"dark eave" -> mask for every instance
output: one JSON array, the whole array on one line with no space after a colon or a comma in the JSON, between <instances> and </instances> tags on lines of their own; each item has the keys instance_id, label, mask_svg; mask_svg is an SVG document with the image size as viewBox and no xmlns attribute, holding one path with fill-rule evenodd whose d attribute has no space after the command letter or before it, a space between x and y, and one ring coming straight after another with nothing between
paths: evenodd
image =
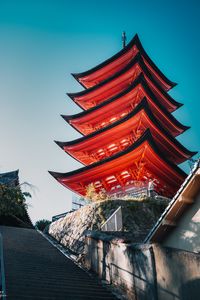
<instances>
[{"instance_id":1,"label":"dark eave","mask_svg":"<svg viewBox=\"0 0 200 300\"><path fill-rule=\"evenodd\" d=\"M169 102L170 102L177 108L182 107L180 106L184 105L176 101L160 86L151 74L146 66L140 53L138 53L129 63L129 64L120 71L115 74L107 79L92 87L82 91L75 93L67 93L67 95L81 107L84 109L81 105L74 100L75 97L77 97L89 94L90 92L94 91L115 79L121 75L125 73L133 66L138 63L145 74L151 81L156 88L167 98Z\"/></svg>"},{"instance_id":2,"label":"dark eave","mask_svg":"<svg viewBox=\"0 0 200 300\"><path fill-rule=\"evenodd\" d=\"M134 150L138 147L144 142L147 141L152 148L159 157L168 165L173 169L181 176L185 178L187 176L185 172L172 162L165 157L156 144L149 129L147 129L144 133L136 142L126 149L122 151L119 152L111 157L106 158L100 161L94 163L87 166L82 167L73 171L65 173L61 173L49 171L50 174L56 179L69 177L83 172L94 168L102 165L108 162L115 160L115 159L123 156L124 155L129 153Z\"/></svg>"},{"instance_id":3,"label":"dark eave","mask_svg":"<svg viewBox=\"0 0 200 300\"><path fill-rule=\"evenodd\" d=\"M2 173L0 173L0 184L5 184L5 185L9 184L8 185L14 182L17 184L15 185L19 184L19 170L16 170L14 171Z\"/></svg>"},{"instance_id":4,"label":"dark eave","mask_svg":"<svg viewBox=\"0 0 200 300\"><path fill-rule=\"evenodd\" d=\"M108 104L113 102L117 100L119 98L125 95L135 88L137 85L141 84L145 90L146 92L153 101L167 117L173 124L184 131L185 131L190 128L189 126L185 126L183 125L170 113L168 111L157 99L157 98L154 93L149 86L143 74L140 74L130 86L125 90L121 92L117 95L101 103L100 104L85 111L83 111L77 114L71 115L61 115L64 119L66 121L69 123L69 121L75 119L86 116L87 115L99 109L100 109ZM69 124L76 130L80 133L82 134L73 124Z\"/></svg>"},{"instance_id":5,"label":"dark eave","mask_svg":"<svg viewBox=\"0 0 200 300\"><path fill-rule=\"evenodd\" d=\"M148 99L144 98L143 99L135 109L126 116L109 125L105 127L86 136L81 137L72 141L67 142L63 142L55 141L55 143L63 149L64 149L65 146L70 146L75 145L88 140L92 138L93 137L100 135L104 132L108 131L113 128L127 121L133 117L137 114L142 110L144 110L153 124L155 124L158 129L174 144L183 152L188 156L191 157L198 153L196 152L192 152L190 151L186 148L177 140L162 126L158 120L154 115L151 110L147 100Z\"/></svg>"},{"instance_id":6,"label":"dark eave","mask_svg":"<svg viewBox=\"0 0 200 300\"><path fill-rule=\"evenodd\" d=\"M176 83L173 82L168 79L155 64L148 55L144 49L140 40L137 34L133 37L133 38L126 46L126 47L121 50L110 58L106 60L100 64L89 70L81 73L72 73L72 75L78 82L80 77L81 78L85 76L87 76L102 68L117 59L129 50L130 50L132 46L136 45L136 46L142 55L147 61L151 66L166 83L172 87L176 86ZM84 86L81 82L80 83Z\"/></svg>"}]
</instances>

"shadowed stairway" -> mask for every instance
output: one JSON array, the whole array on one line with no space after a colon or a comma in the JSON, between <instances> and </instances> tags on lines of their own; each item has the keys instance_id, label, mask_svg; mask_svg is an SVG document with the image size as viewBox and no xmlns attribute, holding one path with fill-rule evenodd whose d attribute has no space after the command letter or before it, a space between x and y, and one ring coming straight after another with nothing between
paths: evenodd
<instances>
[{"instance_id":1,"label":"shadowed stairway","mask_svg":"<svg viewBox=\"0 0 200 300\"><path fill-rule=\"evenodd\" d=\"M113 295L97 282L97 280L91 277L70 260L63 255L35 230L0 226L0 231L2 235L3 239L5 274L7 299L12 300L46 299L51 300L84 300L88 299L101 300L112 300L117 299Z\"/></svg>"}]
</instances>

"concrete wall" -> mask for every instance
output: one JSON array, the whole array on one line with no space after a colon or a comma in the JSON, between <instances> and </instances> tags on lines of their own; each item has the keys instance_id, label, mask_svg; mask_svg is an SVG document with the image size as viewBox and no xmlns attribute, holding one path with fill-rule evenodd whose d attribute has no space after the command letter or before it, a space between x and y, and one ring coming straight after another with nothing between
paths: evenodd
<instances>
[{"instance_id":1,"label":"concrete wall","mask_svg":"<svg viewBox=\"0 0 200 300\"><path fill-rule=\"evenodd\" d=\"M200 299L200 255L194 253L172 248L166 247L162 247L158 245L153 245L153 249L155 258L155 265L157 280L157 294L159 300L173 300L177 299L186 300L196 300Z\"/></svg>"},{"instance_id":2,"label":"concrete wall","mask_svg":"<svg viewBox=\"0 0 200 300\"><path fill-rule=\"evenodd\" d=\"M181 218L176 227L172 229L172 230L162 242L164 246L168 246L170 247L182 249L193 252L200 253L200 243L199 239L200 235L200 192L195 199L193 204L188 204L188 207L184 215L185 216Z\"/></svg>"},{"instance_id":3,"label":"concrete wall","mask_svg":"<svg viewBox=\"0 0 200 300\"><path fill-rule=\"evenodd\" d=\"M119 240L114 240L99 234L99 238L91 232L87 237L87 241L86 258L85 263L87 267L97 273L102 280L105 280L121 289L126 294L128 299L147 300L173 300L177 299L184 300L195 300L199 299L200 291L200 255L180 250L160 246L156 244L148 245L134 245L121 243Z\"/></svg>"}]
</instances>

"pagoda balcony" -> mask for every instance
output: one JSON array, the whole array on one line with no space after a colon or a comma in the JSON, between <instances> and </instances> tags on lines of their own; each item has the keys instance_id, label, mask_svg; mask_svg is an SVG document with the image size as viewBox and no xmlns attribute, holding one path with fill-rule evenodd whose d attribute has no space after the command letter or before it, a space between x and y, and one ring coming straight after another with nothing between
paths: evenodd
<instances>
[{"instance_id":1,"label":"pagoda balcony","mask_svg":"<svg viewBox=\"0 0 200 300\"><path fill-rule=\"evenodd\" d=\"M114 185L115 186L120 185L122 189L132 181L138 181L155 180L158 184L155 188L157 192L170 198L174 195L186 177L186 174L178 167L166 158L166 156L160 151L156 141L155 140L148 129L133 145L123 151L120 152L111 157L71 172L65 173L60 173L50 172L58 181L66 187L79 194L85 196L86 192L86 188L89 184L98 182L99 186L102 187L109 193ZM123 171L129 172L124 175ZM113 181L114 177L117 181ZM131 176L126 176L128 174Z\"/></svg>"}]
</instances>

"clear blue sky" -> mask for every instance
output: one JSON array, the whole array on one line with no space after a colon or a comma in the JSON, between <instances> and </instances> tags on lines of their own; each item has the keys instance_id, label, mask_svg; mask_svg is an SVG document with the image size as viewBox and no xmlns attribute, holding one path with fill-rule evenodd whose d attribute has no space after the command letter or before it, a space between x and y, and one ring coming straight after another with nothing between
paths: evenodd
<instances>
[{"instance_id":1,"label":"clear blue sky","mask_svg":"<svg viewBox=\"0 0 200 300\"><path fill-rule=\"evenodd\" d=\"M30 203L29 213L34 221L41 218L49 218L53 215L71 209L71 193L55 181L46 171L51 170L63 172L72 170L81 165L68 156L55 144L53 140L67 141L79 137L78 133L64 122L59 114L72 114L80 111L64 93L69 92L75 92L82 89L69 73L73 72L82 72L98 64L121 49L121 34L124 29L127 33L128 41L138 32L144 47L149 55L162 71L172 80L179 84L170 93L176 100L185 104L174 114L182 123L192 127L180 137L181 142L191 150L200 150L199 116L200 106L199 96L200 78L199 74L200 66L200 2L196 0L186 1L142 1L87 0L83 1L41 0L0 0L0 116L1 120L0 141L0 173L20 168L20 180L29 182L37 187Z\"/></svg>"}]
</instances>

